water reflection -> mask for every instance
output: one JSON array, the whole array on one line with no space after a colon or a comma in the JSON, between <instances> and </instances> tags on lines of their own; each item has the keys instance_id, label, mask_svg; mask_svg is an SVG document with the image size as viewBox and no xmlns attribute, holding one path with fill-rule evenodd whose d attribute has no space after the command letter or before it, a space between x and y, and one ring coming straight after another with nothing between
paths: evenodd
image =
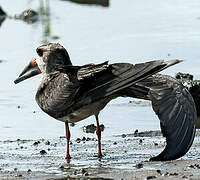
<instances>
[{"instance_id":1,"label":"water reflection","mask_svg":"<svg viewBox=\"0 0 200 180\"><path fill-rule=\"evenodd\" d=\"M81 4L92 5L99 5L105 7L109 7L109 0L61 0L64 1L69 1L75 3Z\"/></svg>"},{"instance_id":2,"label":"water reflection","mask_svg":"<svg viewBox=\"0 0 200 180\"><path fill-rule=\"evenodd\" d=\"M38 0L39 4L37 10L38 11L35 11L31 9L24 10L23 12L19 14L15 14L14 16L7 16L11 19L21 20L29 24L32 24L38 22L37 26L33 26L35 27L33 28L39 28L38 26L41 26L42 28L42 38L41 43L47 43L53 40L59 39L59 37L55 35L52 35L52 31L51 24L52 26L51 15L51 10L50 1L48 0ZM64 1L68 1L74 3L90 5L99 5L104 7L108 7L109 5L109 0L61 0ZM7 15L1 7L0 5L0 27L4 20L6 19ZM31 2L33 1L29 1L29 4L33 3Z\"/></svg>"},{"instance_id":3,"label":"water reflection","mask_svg":"<svg viewBox=\"0 0 200 180\"><path fill-rule=\"evenodd\" d=\"M40 0L39 11L39 13L41 17L41 22L43 33L42 38L43 36L42 43L46 43L49 42L49 38L51 37L51 19L50 4L49 0Z\"/></svg>"}]
</instances>

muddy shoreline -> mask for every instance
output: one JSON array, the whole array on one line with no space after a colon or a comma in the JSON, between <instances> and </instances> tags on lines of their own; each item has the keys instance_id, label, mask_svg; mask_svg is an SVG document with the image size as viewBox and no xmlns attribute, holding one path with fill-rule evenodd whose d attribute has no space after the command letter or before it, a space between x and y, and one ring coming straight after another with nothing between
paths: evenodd
<instances>
[{"instance_id":1,"label":"muddy shoreline","mask_svg":"<svg viewBox=\"0 0 200 180\"><path fill-rule=\"evenodd\" d=\"M62 180L67 179L156 179L181 179L179 178L187 179L196 179L200 178L200 161L199 156L200 144L199 131L198 131L193 145L188 153L183 157L175 161L161 162L148 162L149 158L161 152L165 145L165 140L159 133L159 131L147 131L145 132L139 132L131 134L124 134L116 136L111 140L103 140L102 143L104 156L100 161L95 155L97 148L97 143L96 138L80 137L78 142L77 139L71 140L71 153L72 159L70 165L65 163L65 138L61 137L54 139L23 140L19 139L12 141L0 141L0 157L1 161L0 168L0 179L50 179Z\"/></svg>"}]
</instances>

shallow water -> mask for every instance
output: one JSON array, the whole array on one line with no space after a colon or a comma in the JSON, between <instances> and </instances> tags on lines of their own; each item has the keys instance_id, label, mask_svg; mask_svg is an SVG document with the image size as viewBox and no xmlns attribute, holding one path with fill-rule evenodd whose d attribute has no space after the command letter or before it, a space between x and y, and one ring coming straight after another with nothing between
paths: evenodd
<instances>
[{"instance_id":1,"label":"shallow water","mask_svg":"<svg viewBox=\"0 0 200 180\"><path fill-rule=\"evenodd\" d=\"M62 123L54 120L39 109L35 102L34 97L40 77L36 77L19 84L20 85L14 85L13 81L18 75L22 69L35 54L35 48L46 41L55 42L59 42L67 48L74 64L83 64L92 62L96 63L108 60L112 62L130 62L132 63L155 59L167 59L174 58L187 59L184 63L172 67L164 72L173 75L178 71L191 72L198 77L199 67L200 64L198 50L200 38L200 15L199 10L200 2L196 0L186 0L178 1L166 0L164 3L159 0L153 0L146 2L145 0L127 1L109 1L109 6L107 7L92 5L83 5L67 1L53 0L55 1L34 1L20 0L10 1L2 0L0 4L6 13L11 17L22 12L24 10L30 8L40 11L40 20L33 24L28 24L22 21L8 18L3 22L0 28L1 50L0 59L4 60L0 65L0 70L1 74L0 79L1 84L0 91L0 112L1 119L0 130L2 139L57 137L64 134L64 128ZM140 107L112 106L112 104L128 103L130 99L122 99L112 101L110 106L106 107L101 113L100 121L106 126L103 136L103 138L113 134L133 132L136 129L142 130L159 129L159 123L150 106ZM94 118L92 117L85 121L78 123L76 128L71 128L74 139L82 133L81 127L94 122ZM60 39L53 40L56 36Z\"/></svg>"},{"instance_id":2,"label":"shallow water","mask_svg":"<svg viewBox=\"0 0 200 180\"><path fill-rule=\"evenodd\" d=\"M17 0L13 1L1 0L0 4L9 16L12 17L26 9L31 8L40 12L40 16L39 21L33 24L28 24L22 21L8 18L4 21L0 27L0 61L0 70L1 74L0 79L1 84L0 89L0 140L33 139L43 138L54 139L64 135L64 124L53 119L41 111L35 102L34 97L40 78L39 76L28 80L15 86L13 82L23 68L31 59L35 54L35 48L45 42L59 42L67 48L74 64L78 64L97 63L108 60L111 62L128 62L133 63L156 59L171 59L178 58L186 61L163 72L172 75L179 71L193 73L196 78L200 78L199 74L200 60L199 48L200 40L200 14L199 10L200 4L200 0L167 0L163 1L159 0L128 0L124 1L116 0L110 0L108 7L93 5L83 5L67 1L55 0L49 1ZM102 135L103 140L114 140L114 135L119 135L125 133L133 133L136 129L143 130L155 130L159 129L159 122L150 105L143 101L141 106L129 105L130 98L121 98L111 102L100 114L100 123L105 124L105 129ZM87 135L83 132L82 127L95 122L94 117L91 117L86 120L76 124L75 127L71 127L72 139ZM90 137L95 137L95 134L89 134Z\"/></svg>"}]
</instances>

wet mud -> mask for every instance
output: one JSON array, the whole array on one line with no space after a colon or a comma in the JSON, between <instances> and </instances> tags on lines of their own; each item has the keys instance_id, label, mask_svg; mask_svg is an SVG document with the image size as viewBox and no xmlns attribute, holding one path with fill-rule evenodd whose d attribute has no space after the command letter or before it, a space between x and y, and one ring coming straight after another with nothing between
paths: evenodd
<instances>
[{"instance_id":1,"label":"wet mud","mask_svg":"<svg viewBox=\"0 0 200 180\"><path fill-rule=\"evenodd\" d=\"M72 140L70 144L71 155L72 157L70 164L65 163L66 142L64 137L60 137L56 139L41 139L29 140L23 139L0 141L0 158L1 162L0 167L0 179L25 179L23 178L38 179L60 180L69 179L141 179L139 178L146 179L166 179L170 178L174 179L185 178L200 178L200 162L199 157L200 153L200 131L198 131L193 145L188 153L179 160L163 162L149 162L149 159L154 155L156 155L161 152L165 145L165 140L161 135L159 131L152 131L140 132L137 130L132 134L124 134L118 135L109 140L102 139L102 143L103 159L98 159L95 155L97 151L97 138L82 137Z\"/></svg>"}]
</instances>

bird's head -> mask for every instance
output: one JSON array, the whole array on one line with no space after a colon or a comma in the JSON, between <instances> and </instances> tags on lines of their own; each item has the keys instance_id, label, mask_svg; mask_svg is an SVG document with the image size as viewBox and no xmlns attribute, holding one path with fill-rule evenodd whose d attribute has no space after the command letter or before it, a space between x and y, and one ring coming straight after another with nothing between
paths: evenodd
<instances>
[{"instance_id":1,"label":"bird's head","mask_svg":"<svg viewBox=\"0 0 200 180\"><path fill-rule=\"evenodd\" d=\"M31 60L31 61L24 69L17 79L14 81L15 83L16 84L22 81L39 74L42 73L47 74L56 71L58 66L61 65L72 65L70 58L65 48L59 44L57 43L50 43L48 44L43 45L39 46L36 50L37 54L38 55Z\"/></svg>"}]
</instances>

